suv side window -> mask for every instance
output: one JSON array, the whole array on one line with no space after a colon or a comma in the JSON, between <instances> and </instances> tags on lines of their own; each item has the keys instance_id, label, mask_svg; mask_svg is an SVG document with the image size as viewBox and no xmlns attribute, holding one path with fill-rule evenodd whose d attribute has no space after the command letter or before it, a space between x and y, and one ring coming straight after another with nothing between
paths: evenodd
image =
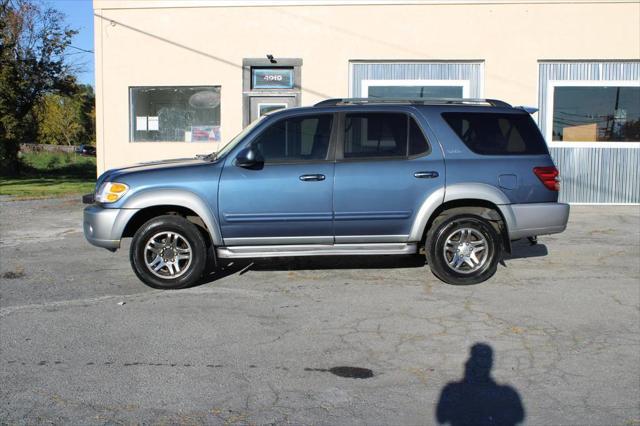
<instances>
[{"instance_id":1,"label":"suv side window","mask_svg":"<svg viewBox=\"0 0 640 426\"><path fill-rule=\"evenodd\" d=\"M538 155L549 154L544 140L536 125L528 114L516 114L476 112L451 112L441 114L451 128L470 150L480 155Z\"/></svg>"},{"instance_id":2,"label":"suv side window","mask_svg":"<svg viewBox=\"0 0 640 426\"><path fill-rule=\"evenodd\" d=\"M408 117L409 123L409 138L408 142L409 146L409 156L419 155L420 154L427 153L429 150L429 146L427 141L422 131L416 122L412 117Z\"/></svg>"},{"instance_id":3,"label":"suv side window","mask_svg":"<svg viewBox=\"0 0 640 426\"><path fill-rule=\"evenodd\" d=\"M359 158L396 157L402 158L427 152L429 148L426 139L414 119L405 113L350 113L345 115L344 142L344 159Z\"/></svg>"},{"instance_id":4,"label":"suv side window","mask_svg":"<svg viewBox=\"0 0 640 426\"><path fill-rule=\"evenodd\" d=\"M271 125L258 136L251 144L263 157L265 163L273 163L323 160L327 158L333 119L332 114L312 115L283 119Z\"/></svg>"}]
</instances>

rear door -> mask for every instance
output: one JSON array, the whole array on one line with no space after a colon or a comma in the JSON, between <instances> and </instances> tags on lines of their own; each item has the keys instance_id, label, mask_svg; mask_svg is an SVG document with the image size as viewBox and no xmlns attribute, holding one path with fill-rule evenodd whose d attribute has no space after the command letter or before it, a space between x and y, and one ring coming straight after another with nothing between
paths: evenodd
<instances>
[{"instance_id":1,"label":"rear door","mask_svg":"<svg viewBox=\"0 0 640 426\"><path fill-rule=\"evenodd\" d=\"M424 125L423 118L410 111L402 112L395 110L378 111L346 112L341 115L341 125L338 132L334 189L334 226L336 243L392 242L406 242L418 210L427 197L444 186L445 170L441 152L434 142L429 142L423 129Z\"/></svg>"}]
</instances>

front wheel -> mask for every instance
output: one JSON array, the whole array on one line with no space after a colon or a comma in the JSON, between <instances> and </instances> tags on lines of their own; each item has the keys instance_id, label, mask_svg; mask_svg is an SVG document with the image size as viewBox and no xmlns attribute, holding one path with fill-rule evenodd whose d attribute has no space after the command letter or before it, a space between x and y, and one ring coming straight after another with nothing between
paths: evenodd
<instances>
[{"instance_id":1,"label":"front wheel","mask_svg":"<svg viewBox=\"0 0 640 426\"><path fill-rule=\"evenodd\" d=\"M179 216L166 215L154 218L145 223L134 235L130 250L130 261L133 269L140 280L150 287L161 289L178 289L188 287L198 281L205 270L207 259L207 251L206 244L202 235L194 224Z\"/></svg>"},{"instance_id":2,"label":"front wheel","mask_svg":"<svg viewBox=\"0 0 640 426\"><path fill-rule=\"evenodd\" d=\"M434 222L434 230L427 239L427 259L432 272L440 279L448 284L462 285L475 284L485 281L494 275L502 254L501 241L498 234L492 225L486 220L478 216L467 214L462 214L449 217L442 217Z\"/></svg>"}]
</instances>

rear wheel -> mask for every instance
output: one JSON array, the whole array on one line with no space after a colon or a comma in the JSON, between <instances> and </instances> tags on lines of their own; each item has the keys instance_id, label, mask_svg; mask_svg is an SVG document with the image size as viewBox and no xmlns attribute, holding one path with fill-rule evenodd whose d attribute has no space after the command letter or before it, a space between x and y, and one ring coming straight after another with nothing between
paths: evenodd
<instances>
[{"instance_id":1,"label":"rear wheel","mask_svg":"<svg viewBox=\"0 0 640 426\"><path fill-rule=\"evenodd\" d=\"M444 214L436 219L427 239L427 259L432 272L441 280L450 284L461 285L476 284L487 280L495 273L502 254L501 239L491 223L482 217L469 214L462 214L450 215Z\"/></svg>"},{"instance_id":2,"label":"rear wheel","mask_svg":"<svg viewBox=\"0 0 640 426\"><path fill-rule=\"evenodd\" d=\"M130 259L132 267L138 278L150 287L162 289L178 289L187 287L197 282L204 272L207 261L207 248L203 236L194 224L179 216L167 215L154 218L145 223L134 235L130 250Z\"/></svg>"}]
</instances>

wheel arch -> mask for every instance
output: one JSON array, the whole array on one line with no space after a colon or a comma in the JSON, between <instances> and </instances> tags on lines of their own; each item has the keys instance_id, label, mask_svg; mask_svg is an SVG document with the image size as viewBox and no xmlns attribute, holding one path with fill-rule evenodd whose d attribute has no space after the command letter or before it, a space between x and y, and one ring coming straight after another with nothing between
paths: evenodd
<instances>
[{"instance_id":1,"label":"wheel arch","mask_svg":"<svg viewBox=\"0 0 640 426\"><path fill-rule=\"evenodd\" d=\"M434 211L425 227L422 241L426 241L427 236L433 225L435 220L442 214L448 211L456 211L460 213L464 213L473 214L488 220L496 230L502 239L503 248L506 252L511 253L511 244L508 229L508 224L499 207L489 201L478 199L460 199L450 201L443 204Z\"/></svg>"},{"instance_id":2,"label":"wheel arch","mask_svg":"<svg viewBox=\"0 0 640 426\"><path fill-rule=\"evenodd\" d=\"M216 219L207 203L195 193L178 190L150 190L134 195L131 199L127 200L123 208L138 210L126 224L123 230L122 237L132 237L142 224L154 217L169 214L175 214L188 219L202 230L208 243L215 245L222 245L221 234Z\"/></svg>"},{"instance_id":3,"label":"wheel arch","mask_svg":"<svg viewBox=\"0 0 640 426\"><path fill-rule=\"evenodd\" d=\"M509 235L509 225L512 221L510 217L505 217L503 210L499 206L511 203L505 194L497 188L490 185L478 183L466 183L447 186L441 199L431 196L424 202L414 223L410 237L412 241L420 241L425 242L428 233L437 217L447 210L458 209L466 209L467 213L475 214L490 221L502 237L504 250L510 253L511 247Z\"/></svg>"}]
</instances>

